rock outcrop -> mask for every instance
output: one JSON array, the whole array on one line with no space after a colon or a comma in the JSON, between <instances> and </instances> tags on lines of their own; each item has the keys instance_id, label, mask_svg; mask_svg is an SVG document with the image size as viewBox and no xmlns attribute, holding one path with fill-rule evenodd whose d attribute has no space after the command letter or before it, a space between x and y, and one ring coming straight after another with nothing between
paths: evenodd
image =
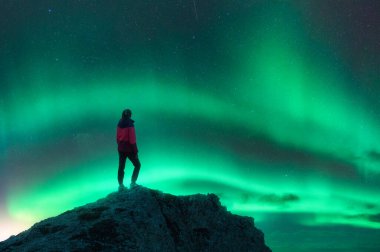
<instances>
[{"instance_id":1,"label":"rock outcrop","mask_svg":"<svg viewBox=\"0 0 380 252\"><path fill-rule=\"evenodd\" d=\"M29 229L0 243L0 251L244 251L267 252L272 251L265 245L263 233L254 226L253 219L232 214L221 205L217 196L213 194L203 195L175 196L143 187L137 187L130 190L112 193L106 197L95 202L66 212L58 216L41 221Z\"/></svg>"}]
</instances>

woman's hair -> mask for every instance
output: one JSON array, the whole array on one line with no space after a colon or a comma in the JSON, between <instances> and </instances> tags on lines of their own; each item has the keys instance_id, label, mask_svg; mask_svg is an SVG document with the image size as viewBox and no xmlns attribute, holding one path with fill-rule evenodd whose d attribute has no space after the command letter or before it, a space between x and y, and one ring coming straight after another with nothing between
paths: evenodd
<instances>
[{"instance_id":1,"label":"woman's hair","mask_svg":"<svg viewBox=\"0 0 380 252\"><path fill-rule=\"evenodd\" d=\"M129 109L125 109L122 113L122 118L125 119L130 118L132 114L131 110Z\"/></svg>"}]
</instances>

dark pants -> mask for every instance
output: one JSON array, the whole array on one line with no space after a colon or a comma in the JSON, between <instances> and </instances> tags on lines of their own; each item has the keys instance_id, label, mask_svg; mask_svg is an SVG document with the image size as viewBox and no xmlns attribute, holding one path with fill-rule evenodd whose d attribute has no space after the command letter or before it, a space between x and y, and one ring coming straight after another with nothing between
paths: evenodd
<instances>
[{"instance_id":1,"label":"dark pants","mask_svg":"<svg viewBox=\"0 0 380 252\"><path fill-rule=\"evenodd\" d=\"M134 183L135 183L138 177L141 165L137 154L133 153L125 152L120 152L119 150L119 161L118 176L118 180L119 184L122 184L123 182L124 176L124 172L126 160L127 158L131 161L134 166L134 170L131 178L131 182Z\"/></svg>"}]
</instances>

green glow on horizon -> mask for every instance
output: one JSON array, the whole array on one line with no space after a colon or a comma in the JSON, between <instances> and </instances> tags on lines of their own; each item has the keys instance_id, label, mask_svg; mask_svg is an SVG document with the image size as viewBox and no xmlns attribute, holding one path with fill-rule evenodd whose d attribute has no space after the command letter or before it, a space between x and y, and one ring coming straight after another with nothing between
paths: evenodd
<instances>
[{"instance_id":1,"label":"green glow on horizon","mask_svg":"<svg viewBox=\"0 0 380 252\"><path fill-rule=\"evenodd\" d=\"M342 215L375 214L376 209L368 210L364 206L367 202L377 202L377 195L364 189L352 191L347 191L343 184L335 184L333 188L329 188L328 184L317 180L295 186L291 186L287 180L265 179L265 169L258 169L252 174L239 173L242 164L220 156L221 150L208 151L200 149L200 153L206 153L194 161L191 154L187 155L179 151L172 153L171 159L162 159L166 151L156 151L153 146L149 146L143 157L144 161L139 181L143 185L177 195L184 195L196 193L216 193L220 196L222 204L226 205L228 210L255 217L257 220L266 219L270 213L317 214L323 217L313 221L309 219L308 225L328 225L339 221L351 225L370 228L378 228L377 224L370 221L356 218L346 218ZM26 190L17 190L10 194L8 200L8 210L12 217L17 220L31 223L93 201L110 193L117 189L116 175L117 165L113 153L109 153L105 158L66 168L63 174L57 174L51 178L46 178L45 182L37 184L33 187ZM299 200L284 202L269 201L263 200L267 197L280 197L289 194L298 195ZM127 184L133 166L128 163L126 169L126 176L125 181ZM197 146L188 145L189 149L195 151ZM276 193L273 195L273 183L276 183ZM341 216L333 220L327 216ZM156 159L161 159L161 166L157 163ZM254 216L257 212L261 213L261 217ZM352 204L359 205L353 209ZM198 183L191 186L191 182ZM247 194L252 196L244 198Z\"/></svg>"}]
</instances>

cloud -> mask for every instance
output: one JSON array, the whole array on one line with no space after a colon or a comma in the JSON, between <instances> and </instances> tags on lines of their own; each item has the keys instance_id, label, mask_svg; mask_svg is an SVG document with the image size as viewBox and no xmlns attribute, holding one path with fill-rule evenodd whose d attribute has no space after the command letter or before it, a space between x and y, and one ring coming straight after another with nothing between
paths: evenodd
<instances>
[{"instance_id":1,"label":"cloud","mask_svg":"<svg viewBox=\"0 0 380 252\"><path fill-rule=\"evenodd\" d=\"M284 205L289 203L298 202L300 199L300 197L294 194L289 193L281 194L263 194L259 192L244 190L236 186L230 185L225 184L221 182L201 179L188 179L179 182L183 187L188 188L195 188L198 190L205 188L210 189L219 196L221 196L225 198L229 197L238 201L243 204L248 204L254 202L260 202L265 204L278 205ZM240 196L238 198L235 196Z\"/></svg>"},{"instance_id":2,"label":"cloud","mask_svg":"<svg viewBox=\"0 0 380 252\"><path fill-rule=\"evenodd\" d=\"M380 223L380 213L376 214L373 214L368 216L368 220L374 222Z\"/></svg>"},{"instance_id":3,"label":"cloud","mask_svg":"<svg viewBox=\"0 0 380 252\"><path fill-rule=\"evenodd\" d=\"M380 223L380 213L375 213L377 214L361 214L348 216L345 218L350 219L358 219L365 220L371 222Z\"/></svg>"},{"instance_id":4,"label":"cloud","mask_svg":"<svg viewBox=\"0 0 380 252\"><path fill-rule=\"evenodd\" d=\"M298 196L294 194L286 194L280 195L272 194L268 194L260 197L259 198L260 201L275 204L285 204L291 202L295 202L300 200L299 196Z\"/></svg>"},{"instance_id":5,"label":"cloud","mask_svg":"<svg viewBox=\"0 0 380 252\"><path fill-rule=\"evenodd\" d=\"M270 138L265 136L251 134L249 138L245 137L251 133L242 131L244 130L239 130L241 136L237 136L229 138L225 135L224 139L230 143L226 148L231 148L231 153L234 152L238 153L240 157L249 160L260 161L267 164L283 165L292 166L294 170L296 170L299 175L303 174L308 175L311 171L315 172L324 173L329 176L337 178L356 180L358 176L357 166L348 160L340 158L334 153L329 154L316 151L312 151L307 149L292 147L286 144L281 144Z\"/></svg>"},{"instance_id":6,"label":"cloud","mask_svg":"<svg viewBox=\"0 0 380 252\"><path fill-rule=\"evenodd\" d=\"M375 150L372 150L368 152L367 155L369 159L373 161L380 162L380 152L379 152Z\"/></svg>"},{"instance_id":7,"label":"cloud","mask_svg":"<svg viewBox=\"0 0 380 252\"><path fill-rule=\"evenodd\" d=\"M373 209L377 207L377 205L369 203L367 203L366 205L365 203L365 208L368 209Z\"/></svg>"}]
</instances>

